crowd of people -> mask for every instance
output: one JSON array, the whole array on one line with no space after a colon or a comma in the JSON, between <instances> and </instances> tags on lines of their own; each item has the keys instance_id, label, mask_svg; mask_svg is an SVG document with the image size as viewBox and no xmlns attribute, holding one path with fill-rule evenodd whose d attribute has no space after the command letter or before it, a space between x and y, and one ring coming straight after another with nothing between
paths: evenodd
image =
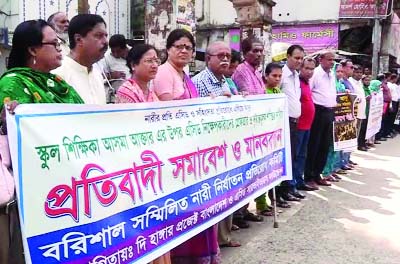
<instances>
[{"instance_id":1,"label":"crowd of people","mask_svg":"<svg viewBox=\"0 0 400 264\"><path fill-rule=\"evenodd\" d=\"M113 35L109 41L105 22L99 15L89 14L76 15L70 22L64 13L57 13L49 17L49 21L39 20L25 21L18 25L14 33L12 47L8 62L8 70L0 77L0 107L12 112L18 104L39 103L105 104L109 102L122 103L136 103L191 99L189 98L285 93L288 103L293 174L293 180L282 182L276 189L276 196L271 191L255 199L257 211L253 213L245 206L218 224L209 228L151 263L185 263L214 264L221 263L220 247L239 247L240 243L232 239L232 231L250 227L250 221L259 222L275 213L270 202L275 202L279 208L291 208L291 202L299 202L306 197L301 191L317 191L320 186L328 186L341 179L340 174L345 174L356 165L351 159L351 152L334 151L332 137L337 93L353 93L358 95L358 149L364 151L394 136L400 129L394 123L399 103L400 90L397 74L378 75L375 81L367 70L349 60L335 62L335 52L327 50L320 53L318 59L306 57L303 47L294 44L287 51L287 60L285 64L271 63L266 65L264 74L259 70L263 62L264 46L261 40L254 38L244 39L241 44L241 53L232 50L226 43L219 41L209 44L205 56L206 68L192 78L185 70L195 51L195 40L191 33L183 29L175 29L168 35L166 43L167 59L162 63L159 57L159 52L153 45L141 44L129 48L123 35ZM0 263L23 263L23 253L17 221L17 209L14 202L0 206L0 234L4 234L0 239ZM370 96L383 91L384 105L382 128L375 138L365 140ZM3 136L7 134L3 109L0 131ZM15 201L11 194L10 201Z\"/></svg>"}]
</instances>

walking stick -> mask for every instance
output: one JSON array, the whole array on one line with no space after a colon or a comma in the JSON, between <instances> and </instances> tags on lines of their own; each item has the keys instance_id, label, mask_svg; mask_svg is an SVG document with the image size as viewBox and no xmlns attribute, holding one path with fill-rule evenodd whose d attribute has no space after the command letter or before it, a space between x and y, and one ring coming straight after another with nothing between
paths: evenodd
<instances>
[{"instance_id":1,"label":"walking stick","mask_svg":"<svg viewBox=\"0 0 400 264\"><path fill-rule=\"evenodd\" d=\"M277 221L277 213L276 198L276 191L274 186L273 191L273 202L274 218L274 222L273 226L274 228L278 228L279 227L279 223Z\"/></svg>"}]
</instances>

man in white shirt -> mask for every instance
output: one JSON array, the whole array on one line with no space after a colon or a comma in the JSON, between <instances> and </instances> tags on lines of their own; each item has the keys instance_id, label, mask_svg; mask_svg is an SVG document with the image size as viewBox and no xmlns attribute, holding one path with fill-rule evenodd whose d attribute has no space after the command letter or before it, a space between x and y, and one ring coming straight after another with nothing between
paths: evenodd
<instances>
[{"instance_id":1,"label":"man in white shirt","mask_svg":"<svg viewBox=\"0 0 400 264\"><path fill-rule=\"evenodd\" d=\"M108 46L106 24L101 16L92 14L81 14L72 18L68 29L71 51L69 55L64 58L61 66L53 72L59 75L69 84L73 86L86 104L106 104L106 95L102 76L99 70L92 65L103 58Z\"/></svg>"},{"instance_id":2,"label":"man in white shirt","mask_svg":"<svg viewBox=\"0 0 400 264\"><path fill-rule=\"evenodd\" d=\"M69 54L70 50L69 46L68 33L69 21L67 15L63 12L57 12L51 15L50 15L47 21L50 26L54 29L60 41L61 45L61 52L64 57Z\"/></svg>"},{"instance_id":3,"label":"man in white shirt","mask_svg":"<svg viewBox=\"0 0 400 264\"><path fill-rule=\"evenodd\" d=\"M368 149L366 144L365 135L367 123L366 110L366 98L363 86L362 79L361 81L363 72L361 66L357 65L354 65L353 72L353 76L349 78L349 80L354 90L354 93L357 94L358 105L357 118L357 125L359 133L358 134L358 150L363 151L367 151Z\"/></svg>"},{"instance_id":4,"label":"man in white shirt","mask_svg":"<svg viewBox=\"0 0 400 264\"><path fill-rule=\"evenodd\" d=\"M130 48L127 44L125 36L120 34L116 34L111 36L109 40L109 46L110 50L106 52L104 58L98 62L98 65L103 74L107 96L107 101L114 104L115 98L115 94L120 85L127 79L131 76L126 59ZM104 79L107 77L108 81Z\"/></svg>"},{"instance_id":5,"label":"man in white shirt","mask_svg":"<svg viewBox=\"0 0 400 264\"><path fill-rule=\"evenodd\" d=\"M103 59L99 61L99 63L106 75L109 80L120 79L124 79L129 78L129 69L126 64L126 58L130 49L127 44L126 39L123 35L117 34L111 36L109 40L109 46L110 50L106 52L106 53Z\"/></svg>"},{"instance_id":6,"label":"man in white shirt","mask_svg":"<svg viewBox=\"0 0 400 264\"><path fill-rule=\"evenodd\" d=\"M297 142L297 123L301 113L301 104L300 100L301 94L300 82L298 70L300 70L304 56L304 49L298 45L291 45L287 51L287 62L282 71L282 79L281 88L282 92L286 94L288 101L290 131L291 145L292 163L295 159L296 148ZM296 190L296 179L289 181L284 181L281 188L278 188L278 193L284 200L291 201L298 201L305 198L305 196Z\"/></svg>"},{"instance_id":7,"label":"man in white shirt","mask_svg":"<svg viewBox=\"0 0 400 264\"><path fill-rule=\"evenodd\" d=\"M397 74L391 74L388 81L387 85L390 90L390 91L392 98L391 107L389 110L389 120L388 124L389 128L388 129L389 133L395 133L395 126L394 124L398 110L399 104L400 95L398 92L398 87L396 83L397 83L398 78Z\"/></svg>"},{"instance_id":8,"label":"man in white shirt","mask_svg":"<svg viewBox=\"0 0 400 264\"><path fill-rule=\"evenodd\" d=\"M321 174L326 163L329 149L333 142L332 136L333 130L334 112L334 108L337 104L336 97L336 83L334 74L332 68L334 64L335 54L333 51L325 50L320 54L320 64L315 70L310 83L313 101L315 105L315 117L311 128L310 137L307 154L304 178L308 185L315 186L320 185L329 186L332 184L321 178Z\"/></svg>"}]
</instances>

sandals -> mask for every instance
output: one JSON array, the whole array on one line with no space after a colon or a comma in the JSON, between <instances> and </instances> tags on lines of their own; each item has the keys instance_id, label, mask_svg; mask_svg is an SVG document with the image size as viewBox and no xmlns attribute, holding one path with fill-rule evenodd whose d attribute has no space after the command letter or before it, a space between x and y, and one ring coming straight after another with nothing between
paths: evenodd
<instances>
[{"instance_id":1,"label":"sandals","mask_svg":"<svg viewBox=\"0 0 400 264\"><path fill-rule=\"evenodd\" d=\"M274 216L274 214L273 210L269 209L264 209L266 210L261 210L257 212L258 214L264 216L269 216L267 217L271 216Z\"/></svg>"},{"instance_id":2,"label":"sandals","mask_svg":"<svg viewBox=\"0 0 400 264\"><path fill-rule=\"evenodd\" d=\"M219 245L220 248L229 247L239 247L242 245L238 242L234 241L231 241L226 244Z\"/></svg>"},{"instance_id":3,"label":"sandals","mask_svg":"<svg viewBox=\"0 0 400 264\"><path fill-rule=\"evenodd\" d=\"M234 224L232 224L231 230L234 231L240 230L240 227Z\"/></svg>"},{"instance_id":4,"label":"sandals","mask_svg":"<svg viewBox=\"0 0 400 264\"><path fill-rule=\"evenodd\" d=\"M290 204L286 202L279 202L277 201L276 203L277 207L284 208L291 208Z\"/></svg>"},{"instance_id":5,"label":"sandals","mask_svg":"<svg viewBox=\"0 0 400 264\"><path fill-rule=\"evenodd\" d=\"M245 229L250 227L250 226L246 221L239 219L241 220L235 220L233 221L233 225L239 227L239 229ZM232 229L233 231L233 227L232 225Z\"/></svg>"},{"instance_id":6,"label":"sandals","mask_svg":"<svg viewBox=\"0 0 400 264\"><path fill-rule=\"evenodd\" d=\"M244 220L256 222L261 222L263 221L263 217L258 215L256 215L252 213L248 213L245 217L244 215Z\"/></svg>"}]
</instances>

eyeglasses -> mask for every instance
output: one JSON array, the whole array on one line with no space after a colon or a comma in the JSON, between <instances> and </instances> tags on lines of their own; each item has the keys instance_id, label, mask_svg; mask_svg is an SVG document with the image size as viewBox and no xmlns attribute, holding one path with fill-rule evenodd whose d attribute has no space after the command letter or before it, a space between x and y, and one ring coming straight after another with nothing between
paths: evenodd
<instances>
[{"instance_id":1,"label":"eyeglasses","mask_svg":"<svg viewBox=\"0 0 400 264\"><path fill-rule=\"evenodd\" d=\"M144 63L151 65L151 64L155 64L159 65L161 64L161 60L158 58L151 58L143 60Z\"/></svg>"},{"instance_id":2,"label":"eyeglasses","mask_svg":"<svg viewBox=\"0 0 400 264\"><path fill-rule=\"evenodd\" d=\"M180 45L173 45L173 47L174 47L180 51L183 51L185 49L188 51L193 51L193 47L189 45L182 44Z\"/></svg>"},{"instance_id":3,"label":"eyeglasses","mask_svg":"<svg viewBox=\"0 0 400 264\"><path fill-rule=\"evenodd\" d=\"M50 45L54 46L58 51L61 47L61 42L57 42L59 41L55 42L42 42L41 45Z\"/></svg>"},{"instance_id":4,"label":"eyeglasses","mask_svg":"<svg viewBox=\"0 0 400 264\"><path fill-rule=\"evenodd\" d=\"M231 54L229 53L220 53L218 54L207 54L210 56L215 56L220 60L222 60L226 58L229 60L231 60Z\"/></svg>"}]
</instances>

